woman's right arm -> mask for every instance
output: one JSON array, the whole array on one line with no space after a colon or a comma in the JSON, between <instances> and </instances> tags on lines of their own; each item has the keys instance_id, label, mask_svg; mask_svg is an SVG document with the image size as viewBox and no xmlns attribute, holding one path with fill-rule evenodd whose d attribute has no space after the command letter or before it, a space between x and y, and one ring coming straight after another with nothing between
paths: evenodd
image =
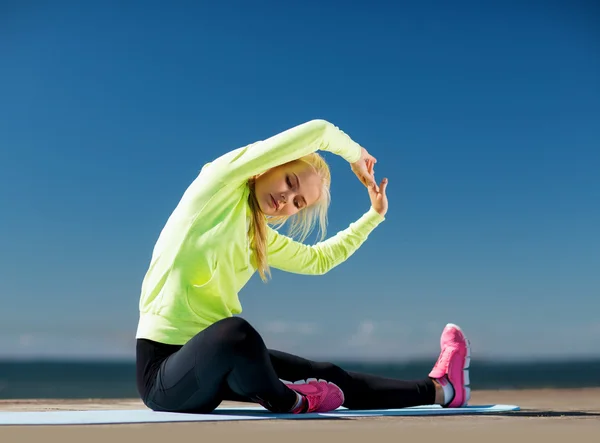
<instances>
[{"instance_id":1,"label":"woman's right arm","mask_svg":"<svg viewBox=\"0 0 600 443\"><path fill-rule=\"evenodd\" d=\"M364 149L341 130L328 121L320 119L315 119L282 132L269 138L232 151L216 159L208 165L206 172L211 174L215 178L230 182L244 181L269 169L300 158L311 153L321 150L337 154L352 164L360 161L364 156Z\"/></svg>"}]
</instances>

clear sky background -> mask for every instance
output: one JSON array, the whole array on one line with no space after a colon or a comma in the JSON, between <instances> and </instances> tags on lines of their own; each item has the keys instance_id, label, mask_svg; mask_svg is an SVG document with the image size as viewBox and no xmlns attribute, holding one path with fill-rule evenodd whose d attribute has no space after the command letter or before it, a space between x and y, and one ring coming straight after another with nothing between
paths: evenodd
<instances>
[{"instance_id":1,"label":"clear sky background","mask_svg":"<svg viewBox=\"0 0 600 443\"><path fill-rule=\"evenodd\" d=\"M264 336L269 346L312 357L405 359L437 356L440 330L448 322L460 323L473 342L473 358L563 358L600 355L600 8L593 2L464 2L308 1L132 2L2 2L0 12L0 357L133 358L139 289L155 241L167 217L203 164L226 152L314 118L328 119L377 156L377 178L389 177L387 219L352 258L325 276L311 277L274 272L274 280L265 286L256 275L240 294L245 316ZM368 209L369 197L344 160L326 153L334 174L329 234L343 229Z\"/></svg>"}]
</instances>

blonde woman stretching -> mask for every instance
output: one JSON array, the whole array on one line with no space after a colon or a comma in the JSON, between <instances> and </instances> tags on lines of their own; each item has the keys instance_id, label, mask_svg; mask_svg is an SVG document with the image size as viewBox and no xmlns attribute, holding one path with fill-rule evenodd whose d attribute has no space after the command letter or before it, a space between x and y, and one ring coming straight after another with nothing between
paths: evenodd
<instances>
[{"instance_id":1,"label":"blonde woman stretching","mask_svg":"<svg viewBox=\"0 0 600 443\"><path fill-rule=\"evenodd\" d=\"M205 165L186 191L160 234L142 285L137 341L137 387L142 400L149 408L160 411L210 413L224 400L255 402L274 412L306 413L330 411L342 406L352 409L392 408L436 404L451 407L464 407L470 396L468 375L469 357L468 341L457 326L449 324L442 331L440 356L429 375L420 380L406 381L347 371L331 363L312 361L280 351L267 349L259 333L245 320L237 316L242 310L237 294L256 271L266 282L270 267L299 274L324 274L350 257L384 219L388 206L386 194L387 179L376 185L373 172L376 159L337 127L324 120L313 120L256 143L234 150ZM330 172L318 149L339 155L351 164L351 169L367 188L371 205L364 215L331 238L310 246L301 243L318 222L323 236L330 195ZM288 238L272 226L289 223L291 231Z\"/></svg>"}]
</instances>

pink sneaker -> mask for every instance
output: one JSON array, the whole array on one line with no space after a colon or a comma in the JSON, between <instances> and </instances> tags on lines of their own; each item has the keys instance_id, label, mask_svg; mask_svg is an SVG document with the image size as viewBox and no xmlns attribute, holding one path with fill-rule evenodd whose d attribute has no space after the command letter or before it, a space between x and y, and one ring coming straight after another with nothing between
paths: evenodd
<instances>
[{"instance_id":1,"label":"pink sneaker","mask_svg":"<svg viewBox=\"0 0 600 443\"><path fill-rule=\"evenodd\" d=\"M344 395L341 389L333 383L323 380L311 379L295 381L294 383L285 383L287 387L295 391L304 397L305 401L302 409L293 411L293 413L326 412L332 411L340 407L344 401Z\"/></svg>"},{"instance_id":2,"label":"pink sneaker","mask_svg":"<svg viewBox=\"0 0 600 443\"><path fill-rule=\"evenodd\" d=\"M453 388L454 392L454 397L443 406L451 408L458 408L466 405L470 399L470 381L469 376L470 354L470 343L460 328L456 325L449 323L443 330L440 341L441 348L441 352L435 365L429 375L429 377L436 379L444 386L449 381Z\"/></svg>"}]
</instances>

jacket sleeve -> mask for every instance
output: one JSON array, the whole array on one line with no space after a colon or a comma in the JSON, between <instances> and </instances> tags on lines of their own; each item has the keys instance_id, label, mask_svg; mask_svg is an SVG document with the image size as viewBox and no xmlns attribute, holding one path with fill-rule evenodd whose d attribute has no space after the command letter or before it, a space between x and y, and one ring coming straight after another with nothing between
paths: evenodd
<instances>
[{"instance_id":1,"label":"jacket sleeve","mask_svg":"<svg viewBox=\"0 0 600 443\"><path fill-rule=\"evenodd\" d=\"M314 275L324 274L346 260L362 245L369 235L385 218L371 208L364 215L340 232L324 241L311 245L306 245L282 234L269 227L268 240L268 262L271 267L292 273Z\"/></svg>"},{"instance_id":2,"label":"jacket sleeve","mask_svg":"<svg viewBox=\"0 0 600 443\"><path fill-rule=\"evenodd\" d=\"M266 170L297 159L319 150L327 151L340 156L351 163L359 160L361 155L361 146L355 142L345 133L331 123L321 119L315 119L282 132L265 140L256 142L229 152L206 165L207 172L220 181L234 182L243 181Z\"/></svg>"}]
</instances>

